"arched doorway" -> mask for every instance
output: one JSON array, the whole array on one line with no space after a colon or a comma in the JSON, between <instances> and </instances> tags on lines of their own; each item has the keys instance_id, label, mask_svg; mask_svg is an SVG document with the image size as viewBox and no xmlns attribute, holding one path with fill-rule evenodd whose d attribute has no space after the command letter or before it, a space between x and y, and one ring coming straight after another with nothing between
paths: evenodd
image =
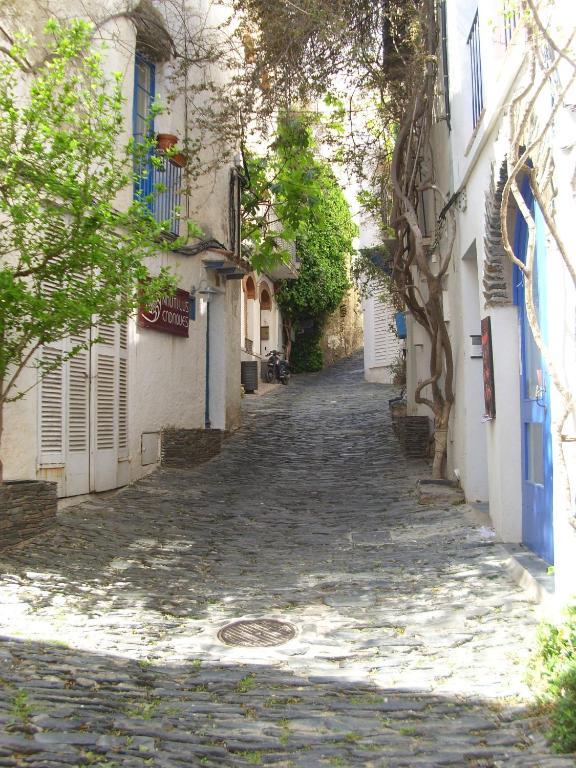
<instances>
[{"instance_id":1,"label":"arched doorway","mask_svg":"<svg viewBox=\"0 0 576 768\"><path fill-rule=\"evenodd\" d=\"M242 345L247 353L252 354L255 337L255 310L256 288L254 280L250 275L246 277L243 285L244 289L244 321Z\"/></svg>"},{"instance_id":2,"label":"arched doorway","mask_svg":"<svg viewBox=\"0 0 576 768\"><path fill-rule=\"evenodd\" d=\"M272 299L270 290L266 284L263 284L260 289L260 354L264 357L270 350L274 348L274 344L272 328Z\"/></svg>"}]
</instances>

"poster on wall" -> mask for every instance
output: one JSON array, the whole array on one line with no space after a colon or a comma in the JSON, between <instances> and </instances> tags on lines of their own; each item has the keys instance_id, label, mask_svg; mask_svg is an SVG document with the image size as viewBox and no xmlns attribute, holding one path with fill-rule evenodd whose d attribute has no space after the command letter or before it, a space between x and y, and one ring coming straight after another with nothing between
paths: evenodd
<instances>
[{"instance_id":1,"label":"poster on wall","mask_svg":"<svg viewBox=\"0 0 576 768\"><path fill-rule=\"evenodd\" d=\"M149 306L140 308L138 316L138 326L188 338L189 332L189 307L190 295L188 291L177 289L175 295L159 299Z\"/></svg>"},{"instance_id":2,"label":"poster on wall","mask_svg":"<svg viewBox=\"0 0 576 768\"><path fill-rule=\"evenodd\" d=\"M485 412L484 419L489 420L494 419L496 414L493 358L492 345L491 320L489 316L481 320L481 333L482 349L483 371L483 380L485 407Z\"/></svg>"}]
</instances>

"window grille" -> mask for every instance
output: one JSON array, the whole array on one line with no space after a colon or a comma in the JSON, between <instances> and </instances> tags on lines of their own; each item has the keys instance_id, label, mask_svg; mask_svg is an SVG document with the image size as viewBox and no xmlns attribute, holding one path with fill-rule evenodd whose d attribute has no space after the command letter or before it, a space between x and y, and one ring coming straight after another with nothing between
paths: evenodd
<instances>
[{"instance_id":1,"label":"window grille","mask_svg":"<svg viewBox=\"0 0 576 768\"><path fill-rule=\"evenodd\" d=\"M161 164L152 164L152 151L137 159L136 176L134 192L136 198L144 201L157 222L167 222L167 231L176 237L179 233L179 209L181 193L182 171L181 167L170 159L163 156ZM148 138L154 135L154 122L151 111L155 96L155 64L136 53L133 116L133 132L135 144L142 144Z\"/></svg>"},{"instance_id":2,"label":"window grille","mask_svg":"<svg viewBox=\"0 0 576 768\"><path fill-rule=\"evenodd\" d=\"M443 0L440 4L441 37L442 49L442 68L443 80L444 102L445 116L449 132L451 128L450 99L449 84L448 55L447 36L446 2Z\"/></svg>"},{"instance_id":3,"label":"window grille","mask_svg":"<svg viewBox=\"0 0 576 768\"><path fill-rule=\"evenodd\" d=\"M176 237L179 233L179 212L182 176L182 168L168 158L164 158L162 165L152 167L152 183L155 194L152 204L152 211L157 222L168 222L168 231Z\"/></svg>"},{"instance_id":4,"label":"window grille","mask_svg":"<svg viewBox=\"0 0 576 768\"><path fill-rule=\"evenodd\" d=\"M475 15L467 41L470 59L471 71L472 106L473 124L474 129L477 125L483 109L483 92L479 24L478 9Z\"/></svg>"},{"instance_id":5,"label":"window grille","mask_svg":"<svg viewBox=\"0 0 576 768\"><path fill-rule=\"evenodd\" d=\"M505 45L507 48L519 20L519 14L518 10L513 10L509 1L510 0L505 0L504 5L504 39Z\"/></svg>"}]
</instances>

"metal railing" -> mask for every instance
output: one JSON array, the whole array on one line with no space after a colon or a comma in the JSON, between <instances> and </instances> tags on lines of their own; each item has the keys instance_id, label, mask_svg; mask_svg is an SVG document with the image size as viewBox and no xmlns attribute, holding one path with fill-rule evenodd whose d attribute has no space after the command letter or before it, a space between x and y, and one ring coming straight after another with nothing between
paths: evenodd
<instances>
[{"instance_id":1,"label":"metal railing","mask_svg":"<svg viewBox=\"0 0 576 768\"><path fill-rule=\"evenodd\" d=\"M440 4L441 34L442 64L444 106L445 116L449 132L451 129L450 99L449 84L448 52L447 37L447 28L446 5L446 1L442 0Z\"/></svg>"},{"instance_id":2,"label":"metal railing","mask_svg":"<svg viewBox=\"0 0 576 768\"><path fill-rule=\"evenodd\" d=\"M175 236L179 236L179 209L181 196L182 168L167 157L162 157L162 165L156 166L149 158L145 166L145 170L140 174L135 186L135 197L143 200L157 222L167 222L166 231Z\"/></svg>"},{"instance_id":3,"label":"metal railing","mask_svg":"<svg viewBox=\"0 0 576 768\"><path fill-rule=\"evenodd\" d=\"M472 109L473 119L473 129L478 124L483 108L483 92L480 41L479 18L477 9L467 41L470 56L471 74Z\"/></svg>"},{"instance_id":4,"label":"metal railing","mask_svg":"<svg viewBox=\"0 0 576 768\"><path fill-rule=\"evenodd\" d=\"M179 236L179 211L181 191L182 168L170 159L164 158L162 164L153 168L154 178L153 182L154 188L153 213L157 222L168 221L168 231L174 235Z\"/></svg>"},{"instance_id":5,"label":"metal railing","mask_svg":"<svg viewBox=\"0 0 576 768\"><path fill-rule=\"evenodd\" d=\"M505 0L503 13L504 19L504 43L507 48L519 20L519 12L512 9L509 0Z\"/></svg>"}]
</instances>

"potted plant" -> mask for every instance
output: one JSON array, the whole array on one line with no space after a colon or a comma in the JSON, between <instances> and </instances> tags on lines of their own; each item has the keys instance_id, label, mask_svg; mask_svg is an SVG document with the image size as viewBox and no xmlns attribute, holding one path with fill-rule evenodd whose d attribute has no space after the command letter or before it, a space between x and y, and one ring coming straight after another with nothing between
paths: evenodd
<instances>
[{"instance_id":1,"label":"potted plant","mask_svg":"<svg viewBox=\"0 0 576 768\"><path fill-rule=\"evenodd\" d=\"M156 136L156 144L158 150L164 152L173 148L177 143L178 139L176 135L167 133L158 133Z\"/></svg>"}]
</instances>

